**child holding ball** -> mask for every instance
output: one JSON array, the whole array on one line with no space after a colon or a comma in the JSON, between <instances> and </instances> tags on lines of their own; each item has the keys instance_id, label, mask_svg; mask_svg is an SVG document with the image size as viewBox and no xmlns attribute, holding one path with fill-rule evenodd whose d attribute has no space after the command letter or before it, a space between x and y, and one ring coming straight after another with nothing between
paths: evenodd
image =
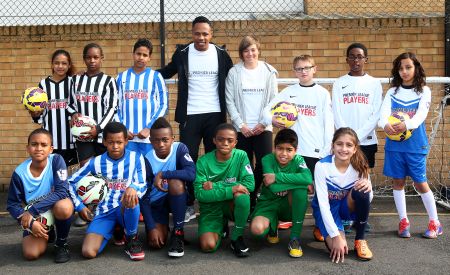
<instances>
[{"instance_id":1,"label":"child holding ball","mask_svg":"<svg viewBox=\"0 0 450 275\"><path fill-rule=\"evenodd\" d=\"M55 233L37 219L42 214L51 209L55 219L56 234L55 249L55 263L63 263L69 261L70 257L67 240L71 224L71 218L73 211L73 205L68 196L67 169L63 158L57 154L53 154L52 137L50 133L44 129L40 128L33 131L28 138L27 151L30 157L16 168L11 178L7 203L7 208L12 217L17 220L24 230L23 231L22 249L24 258L28 260L34 260L39 258L46 250L48 242L50 242ZM27 206L25 211L23 205Z\"/></svg>"},{"instance_id":2,"label":"child holding ball","mask_svg":"<svg viewBox=\"0 0 450 275\"><path fill-rule=\"evenodd\" d=\"M393 191L394 199L400 221L398 232L399 237L410 238L410 224L407 216L405 194L404 189L406 176L411 176L416 189L420 194L429 218L428 228L422 236L426 238L436 238L444 232L439 221L434 196L427 183L426 170L426 158L429 148L425 127L425 122L431 102L431 90L426 86L424 69L414 53L406 52L399 55L393 62L391 87L387 92L381 108L379 126L383 128L388 135L395 135L410 130L414 130L410 138L403 141L396 141L386 138L385 150L384 175L392 177L394 182ZM411 119L391 125L387 119L395 112L402 112L408 114Z\"/></svg>"},{"instance_id":3,"label":"child holding ball","mask_svg":"<svg viewBox=\"0 0 450 275\"><path fill-rule=\"evenodd\" d=\"M309 55L301 55L294 58L293 63L293 71L300 82L284 89L271 101L265 111L269 113L272 106L281 101L285 101L293 103L297 106L298 116L297 120L291 128L298 136L298 141L297 154L302 156L309 170L313 173L316 163L322 158L329 154L331 147L331 141L334 130L334 121L332 111L330 93L322 86L314 82L314 75L317 71L317 67L313 57ZM272 122L275 127L282 128L286 126L277 121L275 116L272 116ZM309 185L309 191L312 192L313 185Z\"/></svg>"},{"instance_id":4,"label":"child holding ball","mask_svg":"<svg viewBox=\"0 0 450 275\"><path fill-rule=\"evenodd\" d=\"M128 141L128 130L124 125L118 122L109 122L104 129L103 145L108 149L104 154L91 159L79 170L69 178L70 193L75 209L83 219L91 222L87 229L87 233L82 246L82 255L89 259L94 258L101 253L112 236L116 223L125 229L126 241L126 247L125 251L132 261L143 260L145 256L141 243L138 237L138 225L140 209L139 200L147 190L145 179L146 171L146 166L144 158L140 153L126 149ZM89 174L94 175L101 175L108 185L108 191L103 201L97 206L95 216L84 204L76 192L76 183Z\"/></svg>"},{"instance_id":5,"label":"child holding ball","mask_svg":"<svg viewBox=\"0 0 450 275\"><path fill-rule=\"evenodd\" d=\"M47 108L40 112L29 112L35 123L41 124L43 128L49 131L53 137L53 152L61 155L64 159L67 166L78 163L77 156L70 131L67 108L71 82L74 69L70 54L66 50L58 49L52 54L51 63L52 75L40 80L39 87L47 93L48 101Z\"/></svg>"},{"instance_id":6,"label":"child holding ball","mask_svg":"<svg viewBox=\"0 0 450 275\"><path fill-rule=\"evenodd\" d=\"M106 148L102 143L102 132L107 123L113 119L117 106L118 99L116 82L114 78L105 74L101 70L101 66L104 56L101 46L95 43L90 43L85 46L83 50L83 57L86 67L86 72L81 75L74 75L70 94L68 110L72 124L80 115L88 116L95 120L97 125L91 129L88 133L94 142L76 142L76 147L81 167L91 158L106 152Z\"/></svg>"}]
</instances>

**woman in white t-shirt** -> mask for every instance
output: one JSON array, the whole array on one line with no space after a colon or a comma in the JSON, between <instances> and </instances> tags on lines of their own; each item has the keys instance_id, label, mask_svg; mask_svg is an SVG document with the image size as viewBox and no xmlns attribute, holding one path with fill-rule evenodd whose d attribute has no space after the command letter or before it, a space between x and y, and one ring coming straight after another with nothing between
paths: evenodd
<instances>
[{"instance_id":1,"label":"woman in white t-shirt","mask_svg":"<svg viewBox=\"0 0 450 275\"><path fill-rule=\"evenodd\" d=\"M276 78L278 73L273 67L265 62L259 60L260 44L256 38L252 36L245 36L241 41L239 45L239 56L241 61L230 69L226 81L226 96L227 110L234 126L238 131L238 141L237 148L246 151L253 169L255 177L255 190L251 195L251 207L254 207L256 200L256 196L262 181L262 172L261 159L263 156L272 152L272 134L271 117L264 114L264 109L273 97L278 93L277 82Z\"/></svg>"}]
</instances>

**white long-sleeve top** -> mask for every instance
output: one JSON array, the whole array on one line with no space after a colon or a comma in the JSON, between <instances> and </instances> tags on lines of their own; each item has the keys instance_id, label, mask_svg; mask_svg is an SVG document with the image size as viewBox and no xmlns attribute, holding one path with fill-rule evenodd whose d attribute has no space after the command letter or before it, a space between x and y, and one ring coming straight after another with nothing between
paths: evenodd
<instances>
[{"instance_id":1,"label":"white long-sleeve top","mask_svg":"<svg viewBox=\"0 0 450 275\"><path fill-rule=\"evenodd\" d=\"M360 76L351 76L348 74L337 79L333 85L332 94L332 106L336 130L342 127L351 127L357 134L361 145L368 145L377 144L377 137L375 132L379 118L379 113L382 102L382 87L380 81L367 74Z\"/></svg>"},{"instance_id":2,"label":"white long-sleeve top","mask_svg":"<svg viewBox=\"0 0 450 275\"><path fill-rule=\"evenodd\" d=\"M279 102L284 101L292 103L297 106L298 116L297 120L291 128L297 133L299 142L298 143L297 154L304 156L316 158L320 158L324 157L330 153L332 139L334 131L334 125L330 95L328 91L323 87L317 84L309 86L301 86L299 83L286 88L274 97L266 108L265 112L271 117L270 108Z\"/></svg>"},{"instance_id":3,"label":"white long-sleeve top","mask_svg":"<svg viewBox=\"0 0 450 275\"><path fill-rule=\"evenodd\" d=\"M315 190L316 194L311 204L313 208L319 207L321 216L328 234L332 238L339 235L339 231L332 214L331 209L339 206L342 200L346 199L348 194L359 179L358 173L351 164L343 174L336 168L334 155L330 155L318 161L315 167L314 178ZM370 201L373 197L373 191L370 194Z\"/></svg>"}]
</instances>

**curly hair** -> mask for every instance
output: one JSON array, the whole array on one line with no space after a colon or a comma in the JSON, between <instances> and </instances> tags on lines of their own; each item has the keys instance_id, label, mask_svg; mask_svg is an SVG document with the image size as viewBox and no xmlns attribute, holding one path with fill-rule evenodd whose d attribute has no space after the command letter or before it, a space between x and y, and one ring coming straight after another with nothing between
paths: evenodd
<instances>
[{"instance_id":1,"label":"curly hair","mask_svg":"<svg viewBox=\"0 0 450 275\"><path fill-rule=\"evenodd\" d=\"M399 55L393 62L393 67L391 71L391 75L392 79L389 87L396 87L395 92L396 93L403 82L399 72L401 65L401 61L405 59L411 59L413 62L415 68L414 72L413 85L415 90L417 94L423 93L423 88L426 84L426 76L423 68L421 64L414 53L410 52L406 52Z\"/></svg>"}]
</instances>

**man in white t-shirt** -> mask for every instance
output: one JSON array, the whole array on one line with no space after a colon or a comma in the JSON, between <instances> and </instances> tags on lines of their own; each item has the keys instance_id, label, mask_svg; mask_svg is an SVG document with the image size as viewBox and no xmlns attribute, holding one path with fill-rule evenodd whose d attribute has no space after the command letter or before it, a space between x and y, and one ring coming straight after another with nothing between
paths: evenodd
<instances>
[{"instance_id":1,"label":"man in white t-shirt","mask_svg":"<svg viewBox=\"0 0 450 275\"><path fill-rule=\"evenodd\" d=\"M187 145L193 160L197 161L200 143L203 139L205 153L215 149L212 139L215 128L226 120L225 81L229 70L233 65L232 61L225 49L210 42L213 32L211 23L205 16L199 16L192 22L192 42L186 45L178 46L169 64L158 70L166 80L178 73L178 88L177 103L175 113L175 119L179 124L180 141ZM187 213L191 211L191 215L186 214L186 222L195 217L192 206L195 199L192 184L187 184L189 196Z\"/></svg>"}]
</instances>

